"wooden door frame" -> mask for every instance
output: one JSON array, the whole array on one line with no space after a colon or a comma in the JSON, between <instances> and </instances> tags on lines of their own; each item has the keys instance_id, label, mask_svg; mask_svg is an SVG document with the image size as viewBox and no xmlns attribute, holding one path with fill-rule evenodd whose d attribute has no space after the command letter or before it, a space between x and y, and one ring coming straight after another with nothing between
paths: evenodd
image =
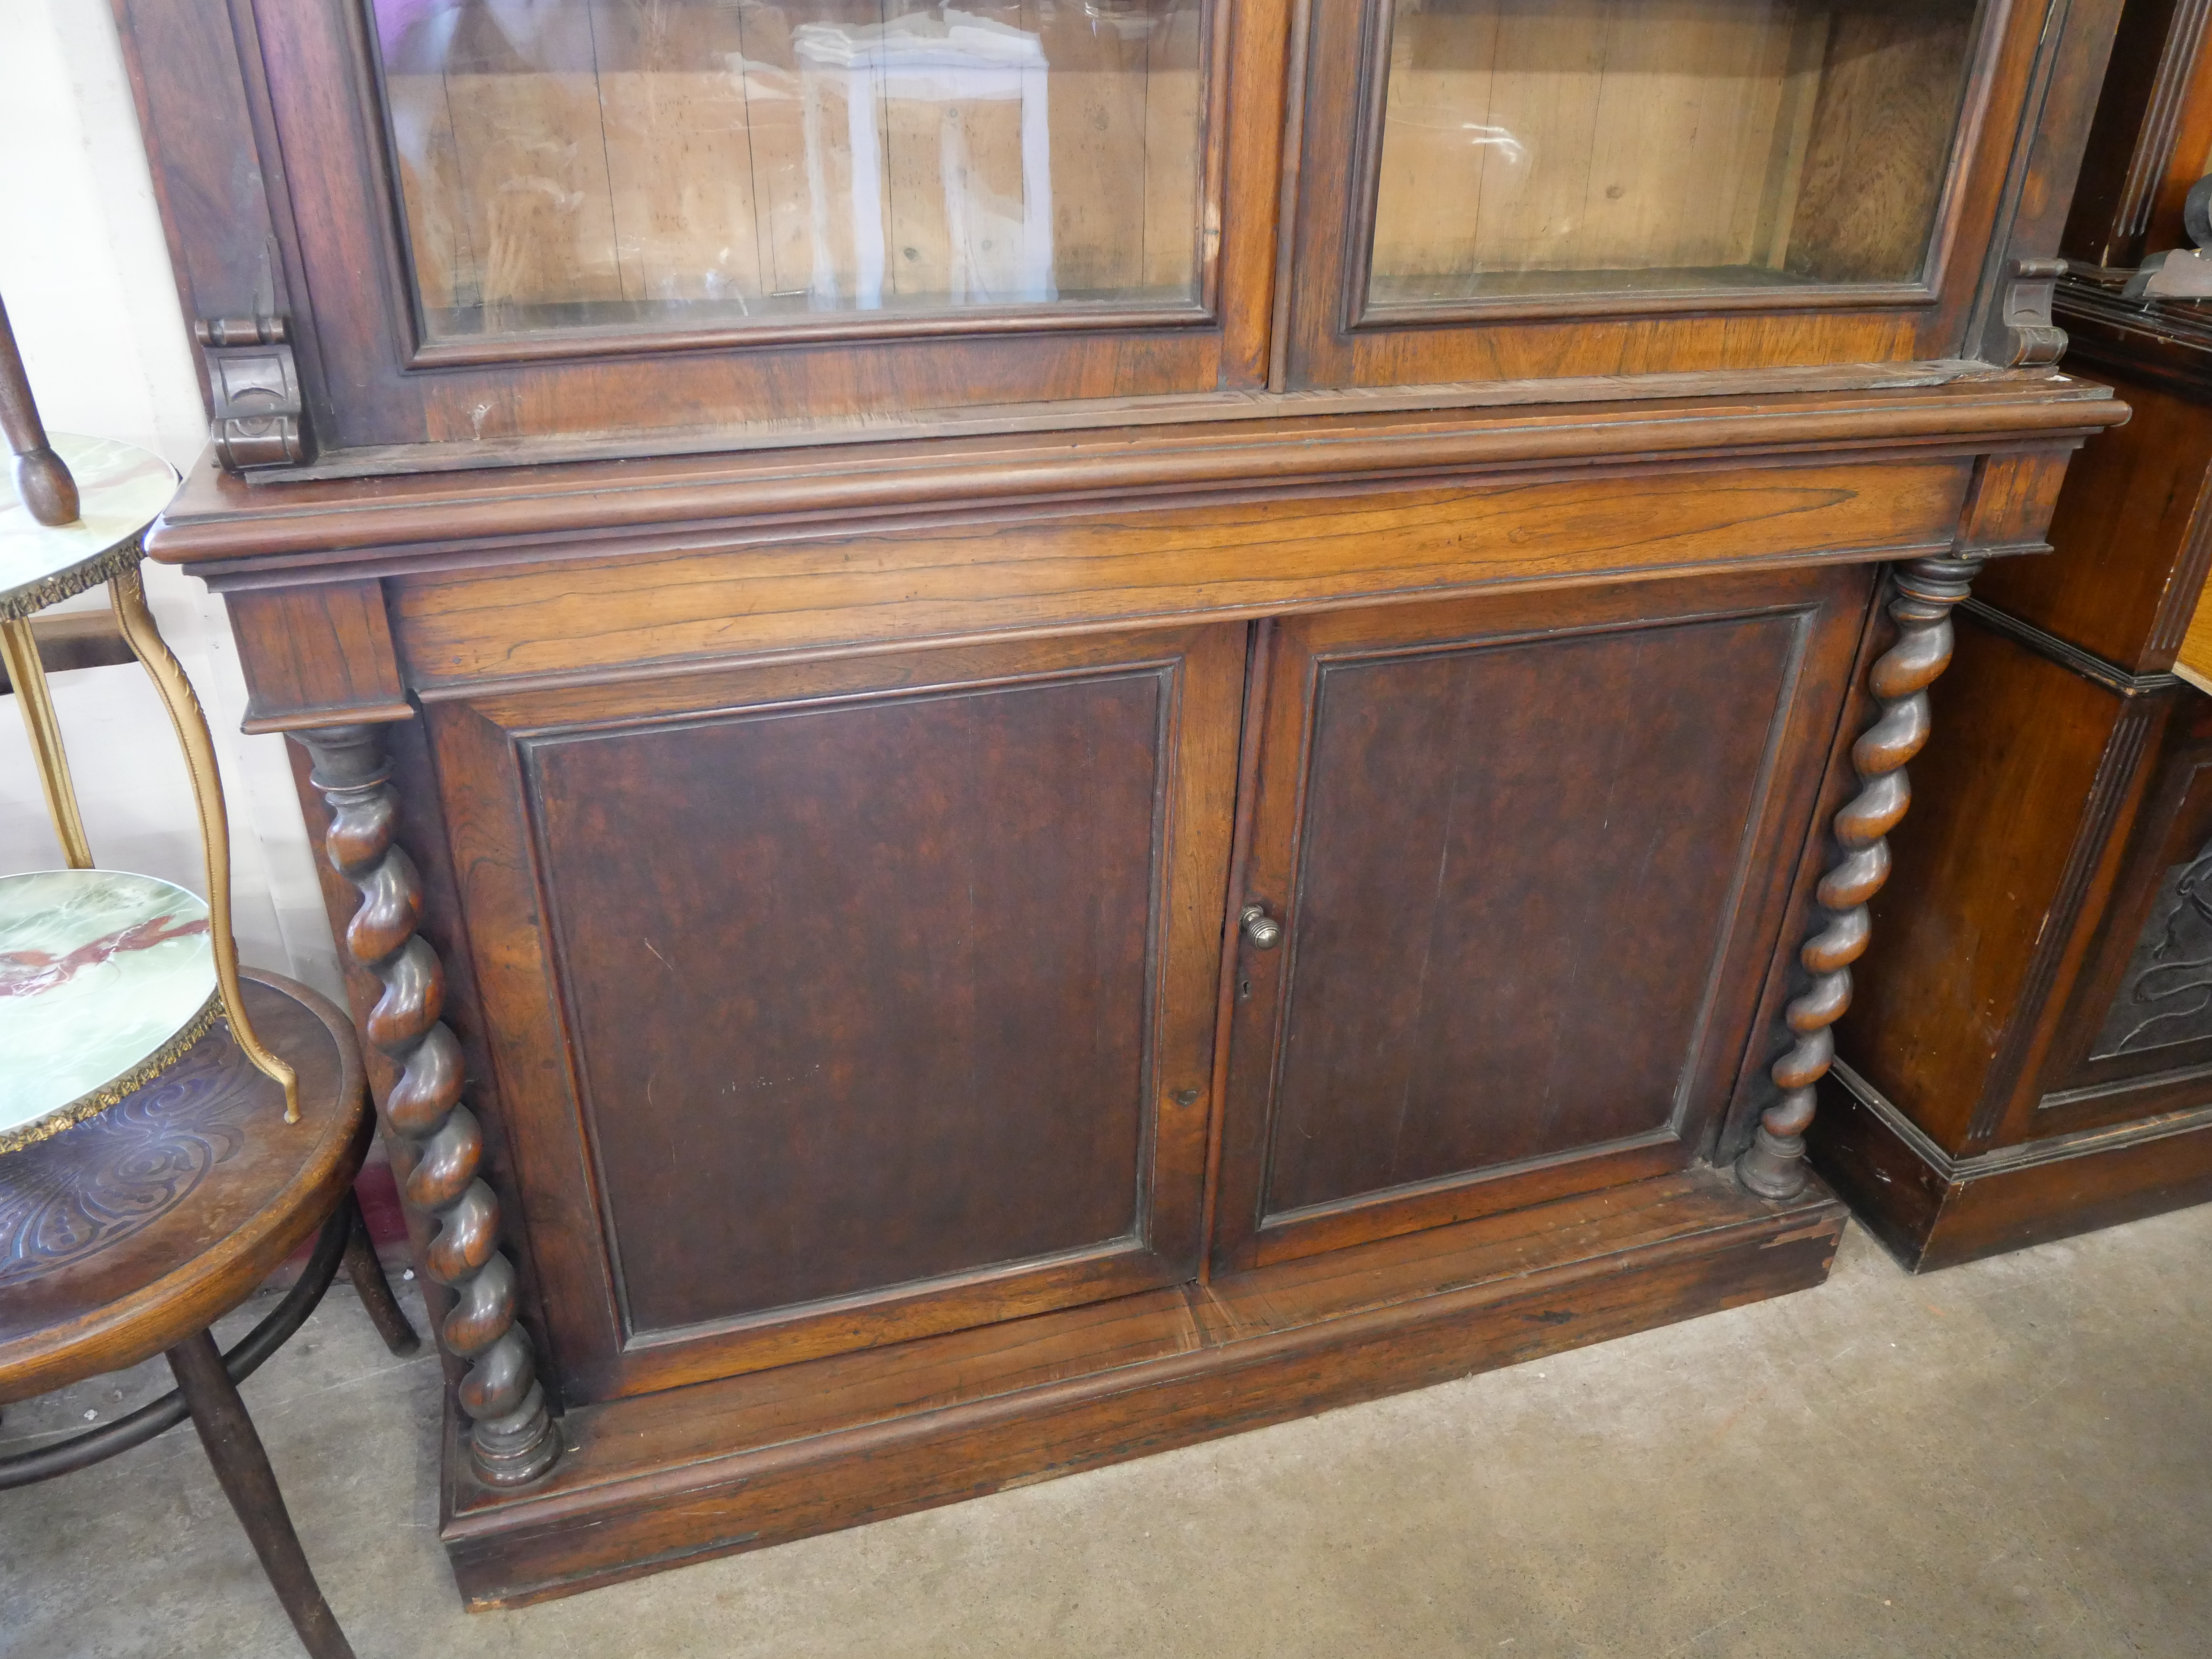
<instances>
[{"instance_id":1,"label":"wooden door frame","mask_svg":"<svg viewBox=\"0 0 2212 1659\"><path fill-rule=\"evenodd\" d=\"M1235 784L1237 708L1245 672L1246 625L1213 624L842 658L443 701L425 708L465 924L510 1139L533 1151L528 1179L520 1183L544 1316L568 1403L633 1394L988 1323L1184 1281L1200 1267L1218 950ZM641 1336L623 1329L614 1238L581 1106L585 1097L523 772L522 744L552 733L689 723L753 708L857 703L1000 685L1059 683L1137 672L1160 672L1170 680L1147 973L1151 988L1138 1235L1113 1243Z\"/></svg>"},{"instance_id":2,"label":"wooden door frame","mask_svg":"<svg viewBox=\"0 0 2212 1659\"><path fill-rule=\"evenodd\" d=\"M828 318L752 330L429 344L419 338L405 243L363 8L355 0L282 7L260 0L116 0L189 316L275 313L288 325L315 441L327 453L451 443L525 445L588 434L677 434L763 420L836 419L928 409L1257 389L1266 382L1290 0L1207 0L1209 83L1199 225L1202 304L1163 313ZM266 183L266 224L244 248L238 213L204 210L241 172ZM150 65L184 63L222 106L212 123L168 99Z\"/></svg>"},{"instance_id":3,"label":"wooden door frame","mask_svg":"<svg viewBox=\"0 0 2212 1659\"><path fill-rule=\"evenodd\" d=\"M1711 987L1665 1130L1390 1188L1272 1218L1262 1212L1298 914L1295 892L1262 892L1255 860L1240 860L1230 909L1260 902L1285 930L1283 947L1265 953L1236 946L1235 971L1255 984L1233 1020L1209 1270L1229 1273L1667 1173L1701 1158L1745 1079L1760 1062L1775 939L1786 932L1803 836L1826 773L1868 617L1869 568L1828 567L1593 587L1575 593L1583 616L1562 627L1559 595L1469 597L1373 612L1334 611L1283 620L1274 627L1264 732L1247 742L1295 756L1290 798L1264 799L1285 763L1248 762L1261 781L1255 814L1289 813L1287 870L1300 869L1318 667L1333 655L1369 657L1371 648L1303 650L1298 639L1369 616L1405 638L1400 651L1499 647L1767 615L1801 618L1791 666L1778 691L1761 777L1735 857L1728 908L1708 969Z\"/></svg>"},{"instance_id":4,"label":"wooden door frame","mask_svg":"<svg viewBox=\"0 0 2212 1659\"><path fill-rule=\"evenodd\" d=\"M1642 374L1721 370L1764 364L1935 360L1960 356L1983 274L1975 259L1954 253L1984 246L1998 223L2010 157L2023 135L2013 116L2029 94L2051 0L1982 0L1973 27L1962 102L1923 275L1909 282L1825 286L1785 295L1751 289L1644 295L1535 296L1471 302L1453 316L1369 315L1364 289L1394 0L1307 0L1304 61L1291 67L1301 85L1296 220L1285 228L1287 264L1300 277L1285 293L1280 382L1285 389L1383 386L1597 373Z\"/></svg>"}]
</instances>

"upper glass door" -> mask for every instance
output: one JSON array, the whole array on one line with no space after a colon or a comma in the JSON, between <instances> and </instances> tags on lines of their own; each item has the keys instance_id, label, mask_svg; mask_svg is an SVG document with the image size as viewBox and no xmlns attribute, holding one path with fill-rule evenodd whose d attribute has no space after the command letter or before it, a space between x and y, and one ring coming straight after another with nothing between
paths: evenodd
<instances>
[{"instance_id":1,"label":"upper glass door","mask_svg":"<svg viewBox=\"0 0 2212 1659\"><path fill-rule=\"evenodd\" d=\"M714 331L825 314L907 313L1191 312L1200 305L1206 131L1203 0L1013 0L957 7L899 0L369 0L421 333L425 343L568 331Z\"/></svg>"},{"instance_id":2,"label":"upper glass door","mask_svg":"<svg viewBox=\"0 0 2212 1659\"><path fill-rule=\"evenodd\" d=\"M2039 0L1309 0L1304 107L1280 383L1290 388L1628 376L1941 360L1961 354L2044 27Z\"/></svg>"},{"instance_id":3,"label":"upper glass door","mask_svg":"<svg viewBox=\"0 0 2212 1659\"><path fill-rule=\"evenodd\" d=\"M1923 273L1966 92L1977 0L1394 0L1364 300L1368 314L1549 297L1775 290L1917 281Z\"/></svg>"}]
</instances>

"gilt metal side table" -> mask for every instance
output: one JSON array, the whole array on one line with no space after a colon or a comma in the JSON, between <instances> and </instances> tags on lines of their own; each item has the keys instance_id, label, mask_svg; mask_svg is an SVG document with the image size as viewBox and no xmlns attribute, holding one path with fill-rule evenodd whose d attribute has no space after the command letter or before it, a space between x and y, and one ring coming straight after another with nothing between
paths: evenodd
<instances>
[{"instance_id":1,"label":"gilt metal side table","mask_svg":"<svg viewBox=\"0 0 2212 1659\"><path fill-rule=\"evenodd\" d=\"M300 1327L343 1265L391 1351L412 1352L418 1340L392 1296L351 1192L372 1126L359 1052L348 1019L305 986L239 969L230 921L228 825L211 738L196 696L149 612L139 573L143 532L173 495L178 475L160 458L124 444L46 433L0 309L0 427L15 457L15 500L0 494L0 645L67 868L0 876L0 1403L42 1393L165 1352L178 1389L100 1429L0 1461L0 1489L64 1474L130 1449L189 1416L299 1637L314 1659L352 1659L350 1648L316 1585L236 1385ZM96 869L29 617L104 581L122 635L154 680L185 756L200 822L207 898L151 877ZM309 1266L280 1305L226 1356L210 1329L319 1232Z\"/></svg>"},{"instance_id":2,"label":"gilt metal side table","mask_svg":"<svg viewBox=\"0 0 2212 1659\"><path fill-rule=\"evenodd\" d=\"M44 431L5 316L0 308L0 425L15 455L15 501L0 495L0 651L26 726L52 824L69 871L51 872L38 890L49 912L34 918L19 893L11 934L0 934L0 951L18 952L0 963L0 1035L15 1057L0 1082L0 1152L29 1144L110 1104L177 1057L221 1012L244 1054L284 1090L286 1121L297 1121L297 1088L287 1065L257 1038L242 1002L230 913L228 836L222 789L208 725L190 683L155 625L141 580L142 535L175 491L177 472L159 457L125 444ZM104 583L122 635L148 672L171 718L191 778L206 871L206 901L147 878L96 872L30 619L34 613ZM143 977L148 961L166 969L167 1008L203 953L211 975L210 991L171 1028L147 1016L118 1030L114 1010L144 993L118 980ZM40 963L17 959L25 949L67 960L71 952L103 951L102 968L112 967L89 992L78 988L82 975L32 972Z\"/></svg>"}]
</instances>

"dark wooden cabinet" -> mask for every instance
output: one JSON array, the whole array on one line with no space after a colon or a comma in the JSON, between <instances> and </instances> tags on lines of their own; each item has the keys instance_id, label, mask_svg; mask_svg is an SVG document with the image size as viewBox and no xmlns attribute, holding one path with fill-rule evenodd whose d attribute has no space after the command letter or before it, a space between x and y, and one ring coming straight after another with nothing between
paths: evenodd
<instances>
[{"instance_id":1,"label":"dark wooden cabinet","mask_svg":"<svg viewBox=\"0 0 2212 1659\"><path fill-rule=\"evenodd\" d=\"M1916 809L1896 837L1900 872L1874 907L1884 968L1837 1028L1839 1057L1813 1139L1819 1165L1909 1263L1937 1267L2212 1197L2212 1028L2204 1024L2206 915L2192 900L2212 837L2212 702L2172 671L2212 556L2212 350L2195 303L2133 297L2136 268L2182 240L2182 200L2203 165L2212 107L2202 9L2143 3L2127 8L2066 237L2077 268L2060 283L2057 308L2082 372L2111 382L2135 414L2069 473L2049 532L2060 556L2001 567L1964 607L1955 665L1932 695L1935 719L1960 741L1916 769Z\"/></svg>"},{"instance_id":2,"label":"dark wooden cabinet","mask_svg":"<svg viewBox=\"0 0 2212 1659\"><path fill-rule=\"evenodd\" d=\"M1872 913L1967 585L1986 562L2039 552L2071 452L2127 412L2105 389L2054 372L2053 257L2116 0L1572 5L1514 0L1029 0L972 9L803 1L119 1L180 283L206 366L216 445L149 542L225 592L259 732L288 732L452 1377L441 1532L472 1604L546 1596L1270 1422L1820 1283L1845 1213L1804 1161L1814 1093L1861 956L1903 910Z\"/></svg>"}]
</instances>

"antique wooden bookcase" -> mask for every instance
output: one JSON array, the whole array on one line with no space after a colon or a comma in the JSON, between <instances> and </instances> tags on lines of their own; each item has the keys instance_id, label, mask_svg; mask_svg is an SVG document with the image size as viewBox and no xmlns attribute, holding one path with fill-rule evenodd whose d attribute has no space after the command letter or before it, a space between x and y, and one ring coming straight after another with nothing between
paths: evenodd
<instances>
[{"instance_id":1,"label":"antique wooden bookcase","mask_svg":"<svg viewBox=\"0 0 2212 1659\"><path fill-rule=\"evenodd\" d=\"M2125 409L2054 368L2053 252L2116 9L2104 0L1038 0L964 9L844 0L118 0L182 293L204 348L216 444L151 542L227 594L259 730L292 733L395 1155L453 1365L442 1535L472 1603L526 1600L1076 1469L1819 1283L1844 1212L1804 1164L1804 1135L1951 636L1947 617L1985 558L2038 552L2069 453Z\"/></svg>"},{"instance_id":2,"label":"antique wooden bookcase","mask_svg":"<svg viewBox=\"0 0 2212 1659\"><path fill-rule=\"evenodd\" d=\"M1885 969L1838 1030L1841 1064L1825 1085L1814 1154L1820 1168L1906 1261L1931 1269L2212 1197L2212 1023L2205 1018L2208 916L2197 892L2212 866L2212 700L2176 676L2177 653L2212 565L2212 345L2202 300L2136 295L2137 270L2188 243L2184 201L2212 167L2212 64L2203 5L2129 0L2119 27L2063 244L2071 264L2056 303L2083 374L2109 382L2136 411L2128 426L2093 447L2065 480L2050 532L2058 556L2002 567L1964 611L1956 665L1933 699L1937 726L1968 740L1930 754L1911 823L1897 838L1901 877L1872 907ZM1984 856L1996 822L2016 826L2002 859Z\"/></svg>"}]
</instances>

